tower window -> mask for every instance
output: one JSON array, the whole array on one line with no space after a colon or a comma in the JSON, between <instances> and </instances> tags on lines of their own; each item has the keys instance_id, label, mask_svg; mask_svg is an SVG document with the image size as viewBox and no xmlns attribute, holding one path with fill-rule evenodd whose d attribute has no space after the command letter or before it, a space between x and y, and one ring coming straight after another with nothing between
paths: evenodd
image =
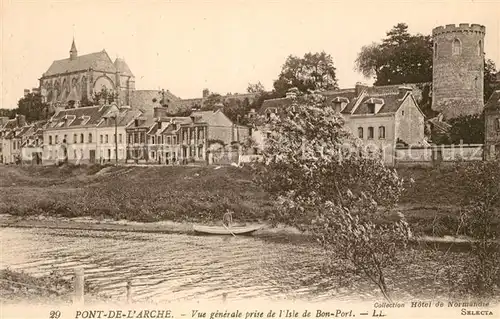
<instances>
[{"instance_id":1,"label":"tower window","mask_svg":"<svg viewBox=\"0 0 500 319\"><path fill-rule=\"evenodd\" d=\"M481 39L478 43L477 54L479 56L481 56L482 52L482 42Z\"/></svg>"},{"instance_id":2,"label":"tower window","mask_svg":"<svg viewBox=\"0 0 500 319\"><path fill-rule=\"evenodd\" d=\"M434 55L437 59L438 55L438 50L437 52L438 48L438 47L437 43L434 43Z\"/></svg>"},{"instance_id":3,"label":"tower window","mask_svg":"<svg viewBox=\"0 0 500 319\"><path fill-rule=\"evenodd\" d=\"M460 55L461 53L461 43L459 39L454 39L452 43L452 55Z\"/></svg>"}]
</instances>

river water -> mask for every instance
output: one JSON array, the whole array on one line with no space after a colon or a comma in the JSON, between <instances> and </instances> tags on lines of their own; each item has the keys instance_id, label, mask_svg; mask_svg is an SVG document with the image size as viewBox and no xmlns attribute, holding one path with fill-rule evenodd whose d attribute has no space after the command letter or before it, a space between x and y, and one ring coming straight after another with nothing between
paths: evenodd
<instances>
[{"instance_id":1,"label":"river water","mask_svg":"<svg viewBox=\"0 0 500 319\"><path fill-rule=\"evenodd\" d=\"M45 275L55 268L70 279L76 267L84 267L85 279L98 287L99 291L116 299L126 298L126 280L132 280L134 300L155 302L203 300L217 300L225 292L230 300L259 297L274 300L292 299L321 301L331 299L353 299L347 293L343 296L320 272L323 250L310 244L284 243L270 242L251 237L194 236L190 235L66 230L29 228L0 228L1 251L0 268L9 267L14 270L21 270L34 275Z\"/></svg>"}]
</instances>

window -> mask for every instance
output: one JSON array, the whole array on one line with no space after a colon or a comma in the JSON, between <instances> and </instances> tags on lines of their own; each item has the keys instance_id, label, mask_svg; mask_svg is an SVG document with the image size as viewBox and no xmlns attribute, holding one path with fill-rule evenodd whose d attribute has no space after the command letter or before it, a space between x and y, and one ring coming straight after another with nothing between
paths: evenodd
<instances>
[{"instance_id":1,"label":"window","mask_svg":"<svg viewBox=\"0 0 500 319\"><path fill-rule=\"evenodd\" d=\"M172 139L172 144L176 145L177 143L177 136L173 136Z\"/></svg>"},{"instance_id":2,"label":"window","mask_svg":"<svg viewBox=\"0 0 500 319\"><path fill-rule=\"evenodd\" d=\"M460 40L456 38L456 39L453 40L452 45L452 55L460 55L461 53L461 44Z\"/></svg>"},{"instance_id":3,"label":"window","mask_svg":"<svg viewBox=\"0 0 500 319\"><path fill-rule=\"evenodd\" d=\"M58 144L58 135L55 135L55 144Z\"/></svg>"},{"instance_id":4,"label":"window","mask_svg":"<svg viewBox=\"0 0 500 319\"><path fill-rule=\"evenodd\" d=\"M495 121L495 128L497 132L500 132L500 118L496 118Z\"/></svg>"},{"instance_id":5,"label":"window","mask_svg":"<svg viewBox=\"0 0 500 319\"><path fill-rule=\"evenodd\" d=\"M480 56L482 55L482 41L480 40L479 39L477 51L477 55Z\"/></svg>"},{"instance_id":6,"label":"window","mask_svg":"<svg viewBox=\"0 0 500 319\"><path fill-rule=\"evenodd\" d=\"M84 143L84 136L83 132L80 136L80 142L83 143Z\"/></svg>"},{"instance_id":7,"label":"window","mask_svg":"<svg viewBox=\"0 0 500 319\"><path fill-rule=\"evenodd\" d=\"M110 149L106 150L108 151L108 162L111 158L111 150Z\"/></svg>"},{"instance_id":8,"label":"window","mask_svg":"<svg viewBox=\"0 0 500 319\"><path fill-rule=\"evenodd\" d=\"M384 126L380 126L379 129L379 139L385 139L385 128Z\"/></svg>"},{"instance_id":9,"label":"window","mask_svg":"<svg viewBox=\"0 0 500 319\"><path fill-rule=\"evenodd\" d=\"M166 144L169 145L171 144L171 137L167 136L166 139Z\"/></svg>"},{"instance_id":10,"label":"window","mask_svg":"<svg viewBox=\"0 0 500 319\"><path fill-rule=\"evenodd\" d=\"M373 139L374 137L374 128L372 127L368 127L368 139Z\"/></svg>"},{"instance_id":11,"label":"window","mask_svg":"<svg viewBox=\"0 0 500 319\"><path fill-rule=\"evenodd\" d=\"M103 135L100 135L100 142L102 145L103 141Z\"/></svg>"},{"instance_id":12,"label":"window","mask_svg":"<svg viewBox=\"0 0 500 319\"><path fill-rule=\"evenodd\" d=\"M437 43L434 43L434 55L437 59L438 55L438 47Z\"/></svg>"},{"instance_id":13,"label":"window","mask_svg":"<svg viewBox=\"0 0 500 319\"><path fill-rule=\"evenodd\" d=\"M405 113L404 110L402 110L401 114L403 117Z\"/></svg>"},{"instance_id":14,"label":"window","mask_svg":"<svg viewBox=\"0 0 500 319\"><path fill-rule=\"evenodd\" d=\"M65 144L67 141L67 136L68 135L64 134L63 141Z\"/></svg>"},{"instance_id":15,"label":"window","mask_svg":"<svg viewBox=\"0 0 500 319\"><path fill-rule=\"evenodd\" d=\"M122 143L122 134L119 134L119 143Z\"/></svg>"},{"instance_id":16,"label":"window","mask_svg":"<svg viewBox=\"0 0 500 319\"><path fill-rule=\"evenodd\" d=\"M369 105L368 103L368 109L370 114L375 114L375 104L370 103Z\"/></svg>"},{"instance_id":17,"label":"window","mask_svg":"<svg viewBox=\"0 0 500 319\"><path fill-rule=\"evenodd\" d=\"M74 134L73 137L73 143L76 143L74 144L78 143L77 136L77 134Z\"/></svg>"},{"instance_id":18,"label":"window","mask_svg":"<svg viewBox=\"0 0 500 319\"><path fill-rule=\"evenodd\" d=\"M358 137L361 139L365 138L364 137L364 131L362 127L359 127L358 130Z\"/></svg>"},{"instance_id":19,"label":"window","mask_svg":"<svg viewBox=\"0 0 500 319\"><path fill-rule=\"evenodd\" d=\"M106 144L109 143L108 134L106 134L105 137L105 142Z\"/></svg>"},{"instance_id":20,"label":"window","mask_svg":"<svg viewBox=\"0 0 500 319\"><path fill-rule=\"evenodd\" d=\"M133 134L129 133L128 136L128 138L129 144L133 144Z\"/></svg>"},{"instance_id":21,"label":"window","mask_svg":"<svg viewBox=\"0 0 500 319\"><path fill-rule=\"evenodd\" d=\"M155 144L155 137L153 136L151 136L151 143L154 144Z\"/></svg>"},{"instance_id":22,"label":"window","mask_svg":"<svg viewBox=\"0 0 500 319\"><path fill-rule=\"evenodd\" d=\"M92 143L92 135L93 134L89 133L88 138L88 143Z\"/></svg>"},{"instance_id":23,"label":"window","mask_svg":"<svg viewBox=\"0 0 500 319\"><path fill-rule=\"evenodd\" d=\"M75 148L73 154L74 155L73 158L76 159L77 157L77 151Z\"/></svg>"},{"instance_id":24,"label":"window","mask_svg":"<svg viewBox=\"0 0 500 319\"><path fill-rule=\"evenodd\" d=\"M53 144L52 143L52 136L49 136L49 145Z\"/></svg>"},{"instance_id":25,"label":"window","mask_svg":"<svg viewBox=\"0 0 500 319\"><path fill-rule=\"evenodd\" d=\"M334 109L336 112L340 112L341 110L341 102L334 102Z\"/></svg>"}]
</instances>

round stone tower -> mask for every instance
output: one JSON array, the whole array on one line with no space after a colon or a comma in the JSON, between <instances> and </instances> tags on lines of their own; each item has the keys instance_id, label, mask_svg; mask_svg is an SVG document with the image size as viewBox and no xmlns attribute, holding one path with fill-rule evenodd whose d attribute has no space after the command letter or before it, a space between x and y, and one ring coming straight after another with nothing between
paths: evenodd
<instances>
[{"instance_id":1,"label":"round stone tower","mask_svg":"<svg viewBox=\"0 0 500 319\"><path fill-rule=\"evenodd\" d=\"M481 25L463 23L458 26L453 24L434 28L432 32L433 42L433 72L432 107L435 111L441 112L445 120L464 115L476 114L482 112L484 105L483 97L484 59L484 47L485 27Z\"/></svg>"}]
</instances>

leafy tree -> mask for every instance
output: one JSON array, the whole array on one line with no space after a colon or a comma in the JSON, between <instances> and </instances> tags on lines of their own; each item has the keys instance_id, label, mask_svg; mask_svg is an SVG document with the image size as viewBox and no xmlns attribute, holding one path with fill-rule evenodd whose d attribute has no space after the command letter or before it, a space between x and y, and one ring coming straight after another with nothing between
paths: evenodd
<instances>
[{"instance_id":1,"label":"leafy tree","mask_svg":"<svg viewBox=\"0 0 500 319\"><path fill-rule=\"evenodd\" d=\"M500 88L500 86L496 81L496 72L497 74L495 62L490 59L485 59L484 66L484 102L486 103L492 94L495 90Z\"/></svg>"},{"instance_id":2,"label":"leafy tree","mask_svg":"<svg viewBox=\"0 0 500 319\"><path fill-rule=\"evenodd\" d=\"M310 90L330 90L337 89L338 85L336 75L336 70L331 55L322 52L320 53L306 53L303 58L290 55L285 62L278 78L274 83L274 88L278 95L283 96L286 94L287 90L293 87L297 87L302 92L306 93Z\"/></svg>"},{"instance_id":3,"label":"leafy tree","mask_svg":"<svg viewBox=\"0 0 500 319\"><path fill-rule=\"evenodd\" d=\"M224 114L235 123L242 125L247 124L248 116L251 106L250 102L247 98L243 100L236 98L232 97L226 98L217 93L211 93L204 101L203 105L202 110L216 110L221 108Z\"/></svg>"},{"instance_id":4,"label":"leafy tree","mask_svg":"<svg viewBox=\"0 0 500 319\"><path fill-rule=\"evenodd\" d=\"M280 203L278 210L272 218L273 223L284 223L310 233L325 249L325 255L328 265L324 269L327 273L339 271L340 277L345 278L348 272L360 273L377 285L386 299L391 300L385 274L387 267L398 262L397 248L405 245L410 234L408 226L401 214L391 214L403 190L403 180L398 177L396 171L384 166L377 151L367 148L344 127L344 121L342 117L326 105L324 96L313 94L298 97L292 105L283 109L283 116L275 118L269 123L272 133L263 150L263 163L254 163L257 183ZM378 222L383 216L391 216L395 218L385 218L383 222Z\"/></svg>"},{"instance_id":5,"label":"leafy tree","mask_svg":"<svg viewBox=\"0 0 500 319\"><path fill-rule=\"evenodd\" d=\"M433 55L432 38L427 35L412 35L408 33L408 26L403 23L399 23L386 33L386 38L382 39L382 43L373 43L362 48L355 62L356 69L367 77L375 76L376 79L373 85L383 85L409 83L432 82L432 71Z\"/></svg>"},{"instance_id":6,"label":"leafy tree","mask_svg":"<svg viewBox=\"0 0 500 319\"><path fill-rule=\"evenodd\" d=\"M13 109L8 109L0 108L0 117L4 117L13 118L15 115L15 113Z\"/></svg>"},{"instance_id":7,"label":"leafy tree","mask_svg":"<svg viewBox=\"0 0 500 319\"><path fill-rule=\"evenodd\" d=\"M265 89L261 82L260 81L257 83L253 84L249 83L247 88L247 92L250 93L256 93L260 94L266 91L265 90Z\"/></svg>"},{"instance_id":8,"label":"leafy tree","mask_svg":"<svg viewBox=\"0 0 500 319\"><path fill-rule=\"evenodd\" d=\"M110 104L117 100L118 98L118 93L108 89L106 87L102 87L101 91L94 92L93 97L92 96L93 100L94 101L98 103L101 101L105 104Z\"/></svg>"},{"instance_id":9,"label":"leafy tree","mask_svg":"<svg viewBox=\"0 0 500 319\"><path fill-rule=\"evenodd\" d=\"M49 105L43 101L41 94L37 93L28 93L27 95L21 98L18 102L18 108L12 111L17 114L24 115L27 122L31 122L40 120L47 119L52 115Z\"/></svg>"},{"instance_id":10,"label":"leafy tree","mask_svg":"<svg viewBox=\"0 0 500 319\"><path fill-rule=\"evenodd\" d=\"M480 144L484 142L485 127L484 114L478 114L474 115L467 115L448 120L451 127L449 133L450 138L450 142L454 144L459 144L462 142L466 144Z\"/></svg>"},{"instance_id":11,"label":"leafy tree","mask_svg":"<svg viewBox=\"0 0 500 319\"><path fill-rule=\"evenodd\" d=\"M456 271L459 275L455 276L455 280L460 279L465 293L471 293L484 297L490 297L494 295L495 287L500 288L500 245L497 240L500 233L498 226L500 222L500 161L497 159L489 161L479 161L471 163L460 163L457 168L460 178L460 184L466 189L462 205L463 209L461 219L464 224L464 233L471 239L468 253L471 260L466 268Z\"/></svg>"}]
</instances>

